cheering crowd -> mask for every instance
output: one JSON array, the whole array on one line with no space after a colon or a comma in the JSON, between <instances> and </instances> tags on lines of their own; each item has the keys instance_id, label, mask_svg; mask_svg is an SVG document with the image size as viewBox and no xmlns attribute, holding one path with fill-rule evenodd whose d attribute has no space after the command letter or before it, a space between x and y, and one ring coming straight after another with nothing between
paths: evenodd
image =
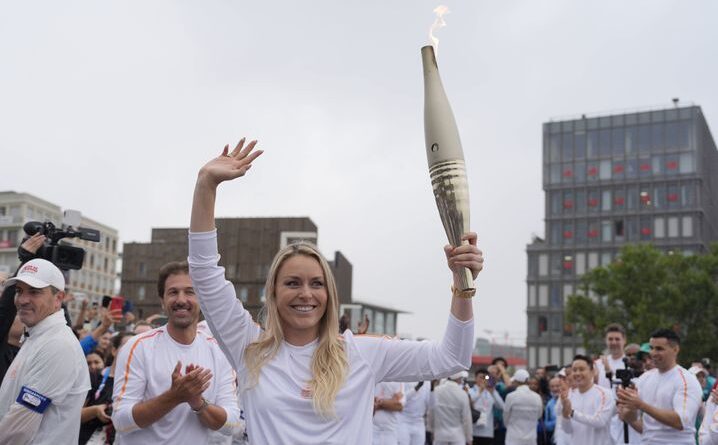
<instances>
[{"instance_id":1,"label":"cheering crowd","mask_svg":"<svg viewBox=\"0 0 718 445\"><path fill-rule=\"evenodd\" d=\"M34 256L45 239L37 234L22 243L18 272L4 283L0 305L0 444L209 444L373 444L401 445L508 444L694 444L698 427L701 444L718 444L718 422L713 419L718 395L708 361L698 361L688 371L676 363L681 339L671 330L657 329L645 345L626 345L626 333L619 324L606 327L607 355L596 358L579 355L563 369L514 370L510 375L506 361L498 357L489 368L475 370L469 379L474 336L473 304L474 289L461 289L460 276L467 267L476 279L484 264L475 233L465 234L463 246L443 248L453 279L444 336L438 343L359 335L340 325L337 291L329 264L313 245L302 242L287 246L277 253L267 275L264 315L256 322L242 305L219 263L214 213L217 186L243 176L262 152L242 140L231 152L228 147L200 169L194 191L187 261L169 261L159 272L156 289L166 316L142 321L111 307L84 307L76 320L69 320L62 305L66 297L64 275L52 262ZM397 268L405 264L400 252L389 252L386 259L397 258Z\"/></svg>"}]
</instances>

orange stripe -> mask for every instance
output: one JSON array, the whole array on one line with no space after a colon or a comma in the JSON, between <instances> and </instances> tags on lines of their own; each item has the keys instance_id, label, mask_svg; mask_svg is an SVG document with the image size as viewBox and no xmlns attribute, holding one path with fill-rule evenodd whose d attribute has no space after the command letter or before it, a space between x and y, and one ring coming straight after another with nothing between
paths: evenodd
<instances>
[{"instance_id":1,"label":"orange stripe","mask_svg":"<svg viewBox=\"0 0 718 445\"><path fill-rule=\"evenodd\" d=\"M683 382L683 413L684 415L686 411L687 399L687 382L683 373L681 369L679 369L679 375L680 375Z\"/></svg>"},{"instance_id":2,"label":"orange stripe","mask_svg":"<svg viewBox=\"0 0 718 445\"><path fill-rule=\"evenodd\" d=\"M146 339L151 338L156 335L163 332L163 330L158 330L151 334L140 337L133 345L130 351L126 365L125 370L124 382L120 393L116 401L117 407L119 407L119 403L121 402L122 398L126 391L126 388L129 377L130 366L133 356L135 350L140 343L142 341Z\"/></svg>"}]
</instances>

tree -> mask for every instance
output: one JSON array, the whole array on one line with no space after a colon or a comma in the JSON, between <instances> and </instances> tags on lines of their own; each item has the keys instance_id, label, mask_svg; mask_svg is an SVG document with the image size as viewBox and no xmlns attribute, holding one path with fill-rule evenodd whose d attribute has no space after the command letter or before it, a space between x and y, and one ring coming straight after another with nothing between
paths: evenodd
<instances>
[{"instance_id":1,"label":"tree","mask_svg":"<svg viewBox=\"0 0 718 445\"><path fill-rule=\"evenodd\" d=\"M626 245L614 262L606 266L595 268L583 276L579 294L568 297L567 306L567 321L574 324L575 331L583 337L584 345L589 352L599 352L602 347L603 328L609 323L617 322L626 327L628 342L640 343L647 342L652 331L659 328L672 328L682 337L680 359L683 363L704 357L718 358L718 244L712 246L708 254L687 256L664 253L650 245Z\"/></svg>"}]
</instances>

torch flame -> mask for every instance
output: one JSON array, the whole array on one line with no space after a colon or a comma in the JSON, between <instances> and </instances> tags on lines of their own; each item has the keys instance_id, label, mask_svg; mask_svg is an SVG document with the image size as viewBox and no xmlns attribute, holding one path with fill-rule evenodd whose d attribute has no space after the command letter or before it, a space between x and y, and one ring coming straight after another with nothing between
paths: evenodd
<instances>
[{"instance_id":1,"label":"torch flame","mask_svg":"<svg viewBox=\"0 0 718 445\"><path fill-rule=\"evenodd\" d=\"M429 35L430 41L434 49L435 54L438 54L438 46L439 40L434 36L434 32L447 25L443 18L444 15L450 12L448 7L444 5L438 5L433 11L437 16L435 20L430 29L430 33Z\"/></svg>"}]
</instances>

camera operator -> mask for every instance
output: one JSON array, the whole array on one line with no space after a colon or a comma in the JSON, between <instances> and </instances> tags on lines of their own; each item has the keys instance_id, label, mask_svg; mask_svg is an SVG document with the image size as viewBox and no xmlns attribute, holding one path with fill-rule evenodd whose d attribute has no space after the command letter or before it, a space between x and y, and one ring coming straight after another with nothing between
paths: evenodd
<instances>
[{"instance_id":1,"label":"camera operator","mask_svg":"<svg viewBox=\"0 0 718 445\"><path fill-rule=\"evenodd\" d=\"M685 369L676 363L680 347L680 338L673 330L659 329L652 334L650 340L651 356L656 368L646 372L637 380L637 388L618 388L618 408L621 419L629 423L631 427L642 434L642 443L662 443L678 445L695 445L695 421L701 402L701 389L696 379Z\"/></svg>"},{"instance_id":2,"label":"camera operator","mask_svg":"<svg viewBox=\"0 0 718 445\"><path fill-rule=\"evenodd\" d=\"M9 279L7 284L15 284L15 303L20 321L27 327L27 338L8 370L0 390L0 443L23 444L66 444L78 442L80 415L86 392L90 389L90 385L86 362L78 341L68 325L61 306L64 297L65 280L63 274L55 265L44 259L33 259L22 265L16 277Z\"/></svg>"}]
</instances>

